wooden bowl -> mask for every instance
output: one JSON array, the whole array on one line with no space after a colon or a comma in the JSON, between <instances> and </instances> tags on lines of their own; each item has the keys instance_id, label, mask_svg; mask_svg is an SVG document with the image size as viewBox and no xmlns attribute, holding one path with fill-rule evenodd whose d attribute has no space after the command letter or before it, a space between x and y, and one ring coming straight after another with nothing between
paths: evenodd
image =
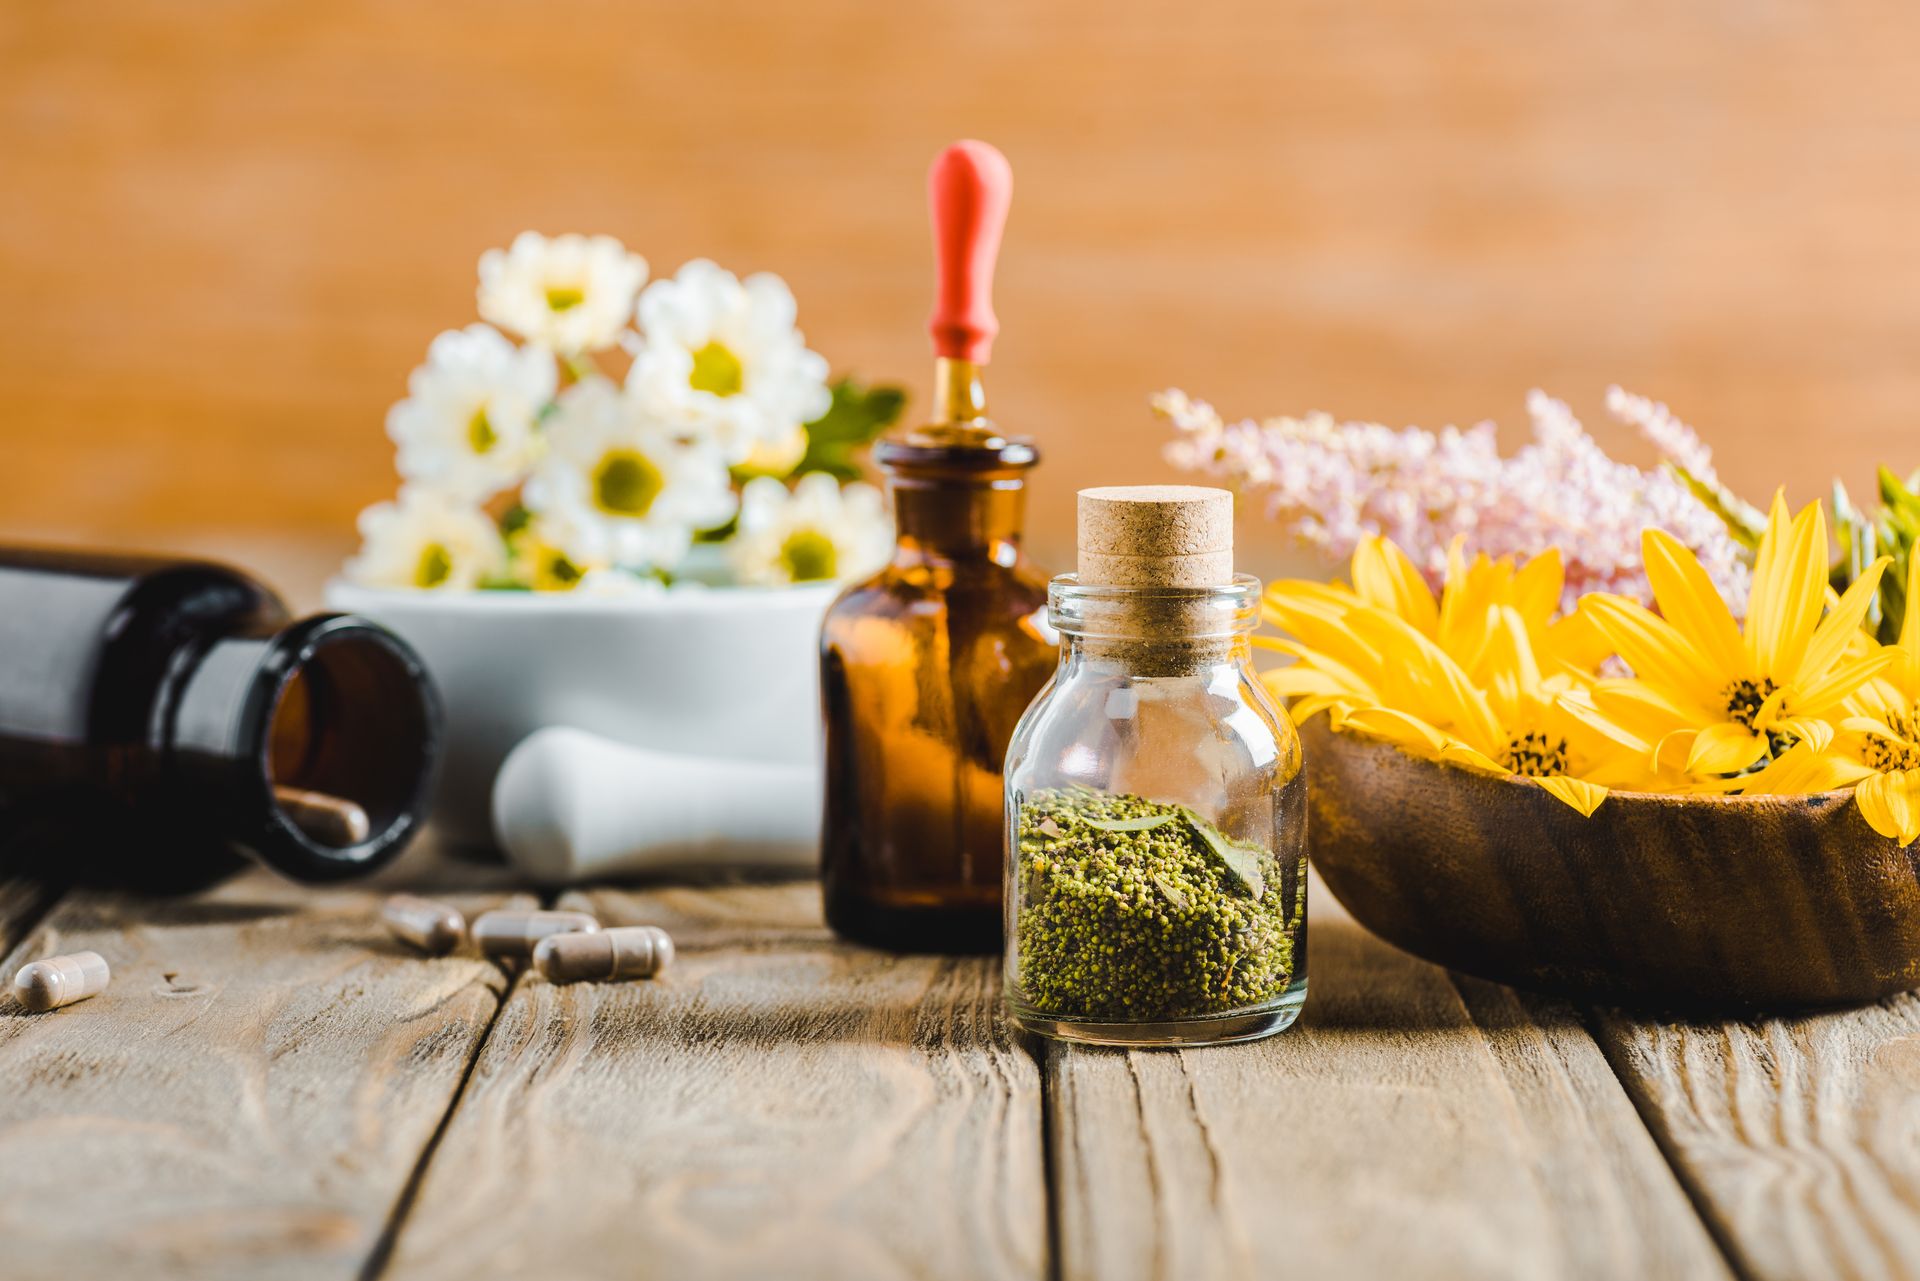
<instances>
[{"instance_id":1,"label":"wooden bowl","mask_svg":"<svg viewBox=\"0 0 1920 1281\"><path fill-rule=\"evenodd\" d=\"M1775 1010L1867 1002L1920 985L1920 843L1904 849L1868 828L1846 790L1810 796L1713 798L1615 792L1587 819L1526 781L1488 777L1414 758L1384 744L1329 730L1322 716L1302 728L1310 785L1311 857L1325 883L1356 918L1383 938L1425 959L1490 980L1623 1004L1668 1008Z\"/></svg>"}]
</instances>

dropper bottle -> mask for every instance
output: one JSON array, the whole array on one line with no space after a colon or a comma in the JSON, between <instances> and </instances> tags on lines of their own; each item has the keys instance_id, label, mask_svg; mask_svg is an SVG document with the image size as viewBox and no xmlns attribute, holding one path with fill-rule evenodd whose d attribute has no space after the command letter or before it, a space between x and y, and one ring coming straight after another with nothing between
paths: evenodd
<instances>
[{"instance_id":1,"label":"dropper bottle","mask_svg":"<svg viewBox=\"0 0 1920 1281\"><path fill-rule=\"evenodd\" d=\"M931 329L935 359L932 421L879 441L873 456L886 475L899 533L894 557L877 575L844 591L827 615L821 640L826 780L822 865L827 922L839 933L857 941L905 951L992 952L1000 945L1003 829L1001 770L1005 749L1020 715L1056 666L1056 650L1045 624L1046 583L1022 552L1026 473L1039 459L1031 440L1004 434L988 419L983 374L998 327L991 305L991 280L1011 195L1011 171L1003 155L985 143L963 140L934 161L929 180L938 283Z\"/></svg>"}]
</instances>

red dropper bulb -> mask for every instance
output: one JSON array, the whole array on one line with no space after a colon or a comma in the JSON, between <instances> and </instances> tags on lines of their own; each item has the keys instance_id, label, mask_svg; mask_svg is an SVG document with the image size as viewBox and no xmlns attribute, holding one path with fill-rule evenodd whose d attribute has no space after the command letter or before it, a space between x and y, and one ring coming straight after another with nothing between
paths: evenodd
<instances>
[{"instance_id":1,"label":"red dropper bulb","mask_svg":"<svg viewBox=\"0 0 1920 1281\"><path fill-rule=\"evenodd\" d=\"M1012 169L1003 154L989 143L964 139L949 146L936 157L929 172L929 196L936 251L937 282L935 307L928 326L936 356L977 365L987 364L998 325L991 299L993 274L1012 193Z\"/></svg>"}]
</instances>

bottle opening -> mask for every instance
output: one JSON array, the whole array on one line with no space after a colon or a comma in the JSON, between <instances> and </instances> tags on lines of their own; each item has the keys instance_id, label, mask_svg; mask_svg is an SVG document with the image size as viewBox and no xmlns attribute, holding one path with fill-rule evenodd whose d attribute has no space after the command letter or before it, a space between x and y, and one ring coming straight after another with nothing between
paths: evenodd
<instances>
[{"instance_id":1,"label":"bottle opening","mask_svg":"<svg viewBox=\"0 0 1920 1281\"><path fill-rule=\"evenodd\" d=\"M406 657L366 632L346 632L322 641L282 685L270 719L267 766L274 802L286 820L318 845L340 850L362 845L390 829L413 810L430 734L429 711L417 692L418 674Z\"/></svg>"}]
</instances>

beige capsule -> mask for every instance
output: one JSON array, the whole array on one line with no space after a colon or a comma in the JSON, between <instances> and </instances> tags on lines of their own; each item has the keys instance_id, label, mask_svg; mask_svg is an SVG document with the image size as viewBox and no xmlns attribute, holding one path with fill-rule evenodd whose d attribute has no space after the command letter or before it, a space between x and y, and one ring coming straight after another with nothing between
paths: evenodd
<instances>
[{"instance_id":1,"label":"beige capsule","mask_svg":"<svg viewBox=\"0 0 1920 1281\"><path fill-rule=\"evenodd\" d=\"M444 903L409 894L396 894L387 899L382 910L382 918L392 935L430 955L445 955L458 945L466 931L466 920L456 908Z\"/></svg>"},{"instance_id":2,"label":"beige capsule","mask_svg":"<svg viewBox=\"0 0 1920 1281\"><path fill-rule=\"evenodd\" d=\"M104 990L110 981L110 969L105 959L97 952L86 951L36 960L22 967L14 977L14 993L21 1004L31 1011L44 1012L66 1006L93 996Z\"/></svg>"},{"instance_id":3,"label":"beige capsule","mask_svg":"<svg viewBox=\"0 0 1920 1281\"><path fill-rule=\"evenodd\" d=\"M472 923L471 935L475 943L484 954L495 957L528 957L542 940L550 936L572 933L592 933L599 930L598 922L588 913L575 911L537 910L495 910L483 914Z\"/></svg>"},{"instance_id":4,"label":"beige capsule","mask_svg":"<svg viewBox=\"0 0 1920 1281\"><path fill-rule=\"evenodd\" d=\"M590 934L561 934L543 939L534 950L533 965L546 980L559 984L586 981L598 982L648 978L665 969L675 957L675 946L666 931L654 926L619 927Z\"/></svg>"}]
</instances>

